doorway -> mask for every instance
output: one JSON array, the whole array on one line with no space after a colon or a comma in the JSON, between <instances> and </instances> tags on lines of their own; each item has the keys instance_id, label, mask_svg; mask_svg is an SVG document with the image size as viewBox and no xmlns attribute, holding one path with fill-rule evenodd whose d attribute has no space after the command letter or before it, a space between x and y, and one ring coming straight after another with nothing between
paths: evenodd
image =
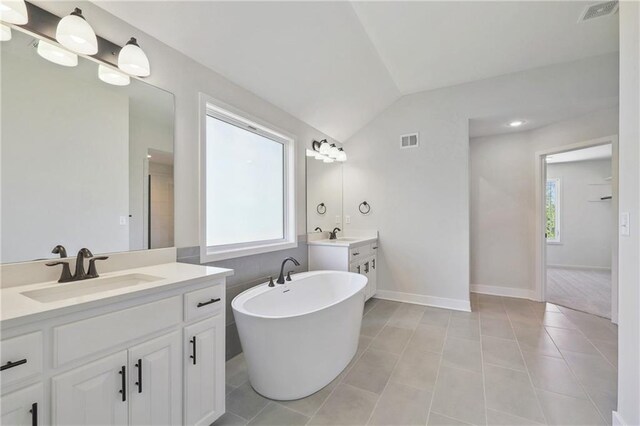
<instances>
[{"instance_id":1,"label":"doorway","mask_svg":"<svg viewBox=\"0 0 640 426\"><path fill-rule=\"evenodd\" d=\"M540 187L542 209L537 210L541 215L543 244L541 248L542 276L541 300L610 319L615 321L617 316L617 236L616 229L617 207L617 148L615 139L610 138L563 148L565 150L538 153L541 174Z\"/></svg>"}]
</instances>

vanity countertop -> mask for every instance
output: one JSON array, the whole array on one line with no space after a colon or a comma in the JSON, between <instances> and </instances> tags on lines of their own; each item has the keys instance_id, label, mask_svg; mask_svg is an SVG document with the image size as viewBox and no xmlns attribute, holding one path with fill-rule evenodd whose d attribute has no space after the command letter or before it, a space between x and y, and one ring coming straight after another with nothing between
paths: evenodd
<instances>
[{"instance_id":1,"label":"vanity countertop","mask_svg":"<svg viewBox=\"0 0 640 426\"><path fill-rule=\"evenodd\" d=\"M0 324L4 327L29 319L42 319L49 315L56 315L64 313L78 307L87 308L101 304L117 302L135 296L143 296L159 290L167 290L207 279L221 278L232 275L235 271L228 269L204 266L173 262L101 274L99 278L65 283L58 283L54 281L11 287L0 289ZM82 285L97 286L103 281L106 287L113 287L74 297L64 298L60 300L42 301L35 300L23 293L42 294L43 289L55 288L55 294L64 293L65 289L77 289ZM117 287L120 276L124 282L128 279L135 280L136 284ZM52 299L61 298L53 294Z\"/></svg>"},{"instance_id":2,"label":"vanity countertop","mask_svg":"<svg viewBox=\"0 0 640 426\"><path fill-rule=\"evenodd\" d=\"M347 247L358 246L364 244L375 242L378 238L374 236L372 237L360 237L356 238L348 237L339 237L333 240L327 239L311 240L306 243L309 245L337 246L343 247Z\"/></svg>"}]
</instances>

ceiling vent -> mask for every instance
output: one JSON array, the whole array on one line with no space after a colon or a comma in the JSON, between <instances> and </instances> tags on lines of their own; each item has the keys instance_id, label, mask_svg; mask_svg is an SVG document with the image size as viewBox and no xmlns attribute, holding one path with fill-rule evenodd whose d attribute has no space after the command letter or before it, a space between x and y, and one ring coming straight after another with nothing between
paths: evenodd
<instances>
[{"instance_id":1,"label":"ceiling vent","mask_svg":"<svg viewBox=\"0 0 640 426\"><path fill-rule=\"evenodd\" d=\"M417 133L411 133L413 134L409 134L401 135L400 140L401 138L401 148L413 148L418 146L419 144L419 134Z\"/></svg>"},{"instance_id":2,"label":"ceiling vent","mask_svg":"<svg viewBox=\"0 0 640 426\"><path fill-rule=\"evenodd\" d=\"M617 0L615 1L610 1L599 3L594 4L586 7L582 14L580 16L578 22L585 22L594 19L606 16L616 14L619 5Z\"/></svg>"}]
</instances>

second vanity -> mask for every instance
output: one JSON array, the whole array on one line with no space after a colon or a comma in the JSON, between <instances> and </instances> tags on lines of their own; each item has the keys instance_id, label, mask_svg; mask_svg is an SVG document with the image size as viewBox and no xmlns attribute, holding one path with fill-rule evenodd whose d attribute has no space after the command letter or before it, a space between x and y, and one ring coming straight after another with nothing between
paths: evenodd
<instances>
[{"instance_id":1,"label":"second vanity","mask_svg":"<svg viewBox=\"0 0 640 426\"><path fill-rule=\"evenodd\" d=\"M55 282L21 285L2 289L1 332L2 424L22 425L51 424L63 425L76 424L124 425L159 424L209 425L225 412L225 385L224 374L225 280L233 270L177 263L165 263L107 273L95 279L62 284Z\"/></svg>"},{"instance_id":2,"label":"second vanity","mask_svg":"<svg viewBox=\"0 0 640 426\"><path fill-rule=\"evenodd\" d=\"M328 270L347 271L361 274L369 278L365 290L366 300L374 296L377 290L377 259L378 243L377 234L349 237L338 237L334 239L328 239L323 233L309 234L308 246L309 250L309 270Z\"/></svg>"}]
</instances>

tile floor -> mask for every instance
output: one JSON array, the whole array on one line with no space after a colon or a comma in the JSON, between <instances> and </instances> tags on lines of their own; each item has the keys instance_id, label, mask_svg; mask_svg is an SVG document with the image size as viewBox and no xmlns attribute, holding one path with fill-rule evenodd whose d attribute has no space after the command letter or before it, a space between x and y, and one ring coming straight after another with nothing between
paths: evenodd
<instances>
[{"instance_id":1,"label":"tile floor","mask_svg":"<svg viewBox=\"0 0 640 426\"><path fill-rule=\"evenodd\" d=\"M537 303L525 300L472 294L473 313L467 313L374 299L366 303L358 352L346 370L331 383L315 394L297 401L278 402L265 399L252 390L242 354L227 362L227 413L213 425L462 425L466 424L517 425L543 424L556 425L579 425L606 424L611 422L611 411L616 407L617 371L617 327L605 319L549 304Z\"/></svg>"},{"instance_id":2,"label":"tile floor","mask_svg":"<svg viewBox=\"0 0 640 426\"><path fill-rule=\"evenodd\" d=\"M546 299L553 303L600 316L606 318L611 318L611 271L582 269L573 269L554 267L547 267L547 280Z\"/></svg>"}]
</instances>

